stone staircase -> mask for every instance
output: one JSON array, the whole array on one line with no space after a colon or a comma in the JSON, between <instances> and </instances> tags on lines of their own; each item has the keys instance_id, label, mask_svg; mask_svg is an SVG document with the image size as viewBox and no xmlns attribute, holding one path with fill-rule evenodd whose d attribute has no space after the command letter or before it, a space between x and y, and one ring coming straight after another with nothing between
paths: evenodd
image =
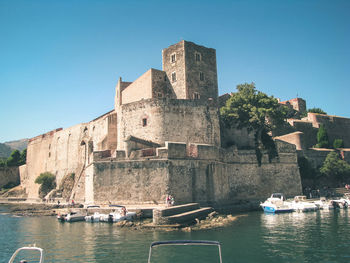
<instances>
[{"instance_id":1,"label":"stone staircase","mask_svg":"<svg viewBox=\"0 0 350 263\"><path fill-rule=\"evenodd\" d=\"M153 209L153 224L158 225L166 225L185 224L189 223L197 219L201 219L206 217L209 213L213 211L213 208L209 207L200 208L200 205L197 203L191 203L175 206L159 209Z\"/></svg>"}]
</instances>

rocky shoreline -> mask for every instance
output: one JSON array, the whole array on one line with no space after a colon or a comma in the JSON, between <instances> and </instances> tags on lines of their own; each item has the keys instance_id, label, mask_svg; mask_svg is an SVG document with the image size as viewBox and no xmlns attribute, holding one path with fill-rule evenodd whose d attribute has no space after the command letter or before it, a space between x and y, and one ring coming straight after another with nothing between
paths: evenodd
<instances>
[{"instance_id":1,"label":"rocky shoreline","mask_svg":"<svg viewBox=\"0 0 350 263\"><path fill-rule=\"evenodd\" d=\"M202 220L196 219L192 222L185 224L163 225L154 225L151 218L144 218L140 214L137 219L133 221L122 221L112 224L117 227L126 228L137 230L152 230L175 231L184 231L189 232L198 230L211 229L226 227L239 218L247 215L242 214L240 215L231 215L219 214L216 212L211 212L206 218ZM80 209L77 207L52 205L46 204L32 204L23 203L19 204L1 204L6 206L8 211L6 213L16 216L56 216L58 212L63 210Z\"/></svg>"}]
</instances>

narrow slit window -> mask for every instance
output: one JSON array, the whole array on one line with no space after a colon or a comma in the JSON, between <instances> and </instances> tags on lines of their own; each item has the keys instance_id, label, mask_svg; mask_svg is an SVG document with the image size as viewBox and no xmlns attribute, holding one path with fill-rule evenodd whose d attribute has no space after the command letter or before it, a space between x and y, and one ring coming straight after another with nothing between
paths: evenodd
<instances>
[{"instance_id":1,"label":"narrow slit window","mask_svg":"<svg viewBox=\"0 0 350 263\"><path fill-rule=\"evenodd\" d=\"M143 118L142 121L142 125L143 127L147 126L147 118Z\"/></svg>"},{"instance_id":2,"label":"narrow slit window","mask_svg":"<svg viewBox=\"0 0 350 263\"><path fill-rule=\"evenodd\" d=\"M196 62L202 61L201 60L201 54L199 53L195 53L195 58Z\"/></svg>"},{"instance_id":3,"label":"narrow slit window","mask_svg":"<svg viewBox=\"0 0 350 263\"><path fill-rule=\"evenodd\" d=\"M193 99L200 99L200 94L197 92L196 91L193 95Z\"/></svg>"},{"instance_id":4,"label":"narrow slit window","mask_svg":"<svg viewBox=\"0 0 350 263\"><path fill-rule=\"evenodd\" d=\"M171 63L174 63L176 60L176 54L172 54L171 57Z\"/></svg>"},{"instance_id":5,"label":"narrow slit window","mask_svg":"<svg viewBox=\"0 0 350 263\"><path fill-rule=\"evenodd\" d=\"M205 73L201 72L199 74L200 81L204 81L204 74Z\"/></svg>"},{"instance_id":6,"label":"narrow slit window","mask_svg":"<svg viewBox=\"0 0 350 263\"><path fill-rule=\"evenodd\" d=\"M176 80L176 72L174 72L171 74L172 82L176 82L177 78Z\"/></svg>"}]
</instances>

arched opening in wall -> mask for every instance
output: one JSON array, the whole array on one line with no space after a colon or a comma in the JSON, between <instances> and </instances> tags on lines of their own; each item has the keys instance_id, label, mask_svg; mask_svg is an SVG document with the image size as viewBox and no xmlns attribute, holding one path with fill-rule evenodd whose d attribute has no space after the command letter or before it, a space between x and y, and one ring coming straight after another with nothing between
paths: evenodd
<instances>
[{"instance_id":1,"label":"arched opening in wall","mask_svg":"<svg viewBox=\"0 0 350 263\"><path fill-rule=\"evenodd\" d=\"M88 151L85 141L82 141L80 145L81 159L81 163L83 163L85 167L86 166L88 161L87 158L88 160L87 156L88 158L87 149Z\"/></svg>"}]
</instances>

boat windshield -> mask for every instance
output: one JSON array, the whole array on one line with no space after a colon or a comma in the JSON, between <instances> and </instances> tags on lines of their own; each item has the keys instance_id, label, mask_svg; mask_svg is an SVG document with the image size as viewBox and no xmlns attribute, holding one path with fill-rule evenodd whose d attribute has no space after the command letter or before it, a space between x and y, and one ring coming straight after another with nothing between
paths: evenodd
<instances>
[{"instance_id":1,"label":"boat windshield","mask_svg":"<svg viewBox=\"0 0 350 263\"><path fill-rule=\"evenodd\" d=\"M274 193L270 196L273 198L276 198L283 199L283 194L279 193Z\"/></svg>"}]
</instances>

